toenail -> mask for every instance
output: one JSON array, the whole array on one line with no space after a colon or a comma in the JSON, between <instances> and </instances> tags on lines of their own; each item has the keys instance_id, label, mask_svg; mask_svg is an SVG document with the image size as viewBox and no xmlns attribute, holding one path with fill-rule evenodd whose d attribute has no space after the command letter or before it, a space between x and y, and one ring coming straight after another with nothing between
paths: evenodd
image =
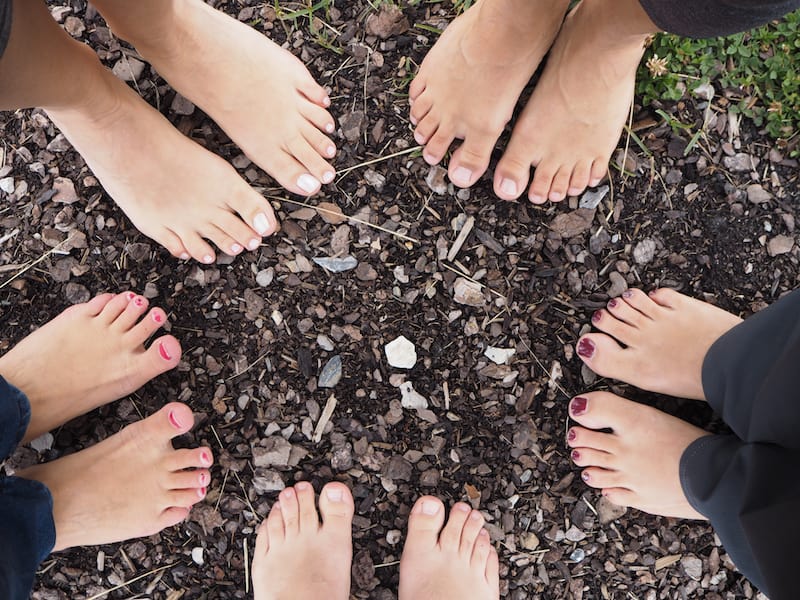
<instances>
[{"instance_id":1,"label":"toenail","mask_svg":"<svg viewBox=\"0 0 800 600\"><path fill-rule=\"evenodd\" d=\"M573 461L578 461L580 458L580 452L576 450L573 450L571 453L571 457Z\"/></svg>"},{"instance_id":2,"label":"toenail","mask_svg":"<svg viewBox=\"0 0 800 600\"><path fill-rule=\"evenodd\" d=\"M479 531L479 536L483 537L487 537L489 535L487 530L485 529L481 529L480 533Z\"/></svg>"},{"instance_id":3,"label":"toenail","mask_svg":"<svg viewBox=\"0 0 800 600\"><path fill-rule=\"evenodd\" d=\"M322 176L322 182L326 184L332 182L335 176L335 174L331 171L326 171Z\"/></svg>"},{"instance_id":4,"label":"toenail","mask_svg":"<svg viewBox=\"0 0 800 600\"><path fill-rule=\"evenodd\" d=\"M577 435L576 431L574 429L570 429L568 432L568 436L567 437L568 441L573 441L576 439Z\"/></svg>"},{"instance_id":5,"label":"toenail","mask_svg":"<svg viewBox=\"0 0 800 600\"><path fill-rule=\"evenodd\" d=\"M553 192L549 194L549 197L550 201L554 202L558 202L562 200L564 195L558 192Z\"/></svg>"},{"instance_id":6,"label":"toenail","mask_svg":"<svg viewBox=\"0 0 800 600\"><path fill-rule=\"evenodd\" d=\"M591 320L594 322L598 322L601 320L602 316L602 310L598 310L593 313Z\"/></svg>"},{"instance_id":7,"label":"toenail","mask_svg":"<svg viewBox=\"0 0 800 600\"><path fill-rule=\"evenodd\" d=\"M171 361L172 357L167 350L163 343L164 342L159 342L158 345L159 349L159 353L164 360Z\"/></svg>"},{"instance_id":8,"label":"toenail","mask_svg":"<svg viewBox=\"0 0 800 600\"><path fill-rule=\"evenodd\" d=\"M419 144L425 144L426 140L426 138L420 133L416 131L414 133L414 137L415 141ZM426 161L428 160L426 155L427 154L423 152L423 157Z\"/></svg>"},{"instance_id":9,"label":"toenail","mask_svg":"<svg viewBox=\"0 0 800 600\"><path fill-rule=\"evenodd\" d=\"M325 127L326 132L328 133L332 133L335 131L335 127L333 123L328 123Z\"/></svg>"},{"instance_id":10,"label":"toenail","mask_svg":"<svg viewBox=\"0 0 800 600\"><path fill-rule=\"evenodd\" d=\"M464 503L459 503L454 506L454 509L458 510L460 512L467 512L472 511L470 507Z\"/></svg>"},{"instance_id":11,"label":"toenail","mask_svg":"<svg viewBox=\"0 0 800 600\"><path fill-rule=\"evenodd\" d=\"M530 201L535 204L540 204L544 202L544 198L536 194L533 194L529 196Z\"/></svg>"},{"instance_id":12,"label":"toenail","mask_svg":"<svg viewBox=\"0 0 800 600\"><path fill-rule=\"evenodd\" d=\"M469 185L473 175L472 171L462 166L455 169L452 179L454 183L461 186L465 186Z\"/></svg>"},{"instance_id":13,"label":"toenail","mask_svg":"<svg viewBox=\"0 0 800 600\"><path fill-rule=\"evenodd\" d=\"M343 491L338 487L332 487L327 489L326 490L326 496L329 501L336 502L341 502L343 498Z\"/></svg>"},{"instance_id":14,"label":"toenail","mask_svg":"<svg viewBox=\"0 0 800 600\"><path fill-rule=\"evenodd\" d=\"M426 515L432 516L438 514L440 508L438 503L434 501L423 501L421 504L421 512Z\"/></svg>"},{"instance_id":15,"label":"toenail","mask_svg":"<svg viewBox=\"0 0 800 600\"><path fill-rule=\"evenodd\" d=\"M576 196L580 194L581 190L580 188L573 187L568 189L568 192L567 192L569 196Z\"/></svg>"},{"instance_id":16,"label":"toenail","mask_svg":"<svg viewBox=\"0 0 800 600\"><path fill-rule=\"evenodd\" d=\"M267 217L264 213L258 213L255 217L253 221L254 230L261 235L266 235L270 230L270 226Z\"/></svg>"},{"instance_id":17,"label":"toenail","mask_svg":"<svg viewBox=\"0 0 800 600\"><path fill-rule=\"evenodd\" d=\"M308 174L304 174L297 178L297 186L303 191L309 194L314 193L319 187L319 181L312 176Z\"/></svg>"},{"instance_id":18,"label":"toenail","mask_svg":"<svg viewBox=\"0 0 800 600\"><path fill-rule=\"evenodd\" d=\"M336 154L336 150L335 146L331 145L327 147L326 152L327 156L332 157Z\"/></svg>"},{"instance_id":19,"label":"toenail","mask_svg":"<svg viewBox=\"0 0 800 600\"><path fill-rule=\"evenodd\" d=\"M413 126L415 126L418 124L418 120L412 115L411 117L410 115L410 121Z\"/></svg>"},{"instance_id":20,"label":"toenail","mask_svg":"<svg viewBox=\"0 0 800 600\"><path fill-rule=\"evenodd\" d=\"M203 262L207 264L209 264L213 262L213 256L209 255L205 255L203 258Z\"/></svg>"},{"instance_id":21,"label":"toenail","mask_svg":"<svg viewBox=\"0 0 800 600\"><path fill-rule=\"evenodd\" d=\"M570 411L573 415L578 416L586 412L588 403L587 399L581 396L573 398L570 404Z\"/></svg>"},{"instance_id":22,"label":"toenail","mask_svg":"<svg viewBox=\"0 0 800 600\"><path fill-rule=\"evenodd\" d=\"M501 182L500 188L502 193L511 196L515 196L518 194L518 190L516 182L508 178L504 178Z\"/></svg>"},{"instance_id":23,"label":"toenail","mask_svg":"<svg viewBox=\"0 0 800 600\"><path fill-rule=\"evenodd\" d=\"M134 300L134 303L135 305L140 307L144 305L144 300L141 296L137 296Z\"/></svg>"},{"instance_id":24,"label":"toenail","mask_svg":"<svg viewBox=\"0 0 800 600\"><path fill-rule=\"evenodd\" d=\"M328 107L331 103L331 101L330 97L326 96L325 96L322 101L324 106Z\"/></svg>"},{"instance_id":25,"label":"toenail","mask_svg":"<svg viewBox=\"0 0 800 600\"><path fill-rule=\"evenodd\" d=\"M199 489L198 490L198 497L201 498L205 497L206 493L206 489L207 488L203 487Z\"/></svg>"},{"instance_id":26,"label":"toenail","mask_svg":"<svg viewBox=\"0 0 800 600\"><path fill-rule=\"evenodd\" d=\"M652 297L653 296L655 296L656 292L657 291L653 290L649 292L648 291L648 295Z\"/></svg>"},{"instance_id":27,"label":"toenail","mask_svg":"<svg viewBox=\"0 0 800 600\"><path fill-rule=\"evenodd\" d=\"M248 248L249 250L253 250L257 249L260 245L260 243L261 243L259 239L253 238L255 239L251 239L248 243Z\"/></svg>"},{"instance_id":28,"label":"toenail","mask_svg":"<svg viewBox=\"0 0 800 600\"><path fill-rule=\"evenodd\" d=\"M210 457L208 453L204 451L202 451L200 456L202 464L210 465L211 461Z\"/></svg>"},{"instance_id":29,"label":"toenail","mask_svg":"<svg viewBox=\"0 0 800 600\"><path fill-rule=\"evenodd\" d=\"M623 290L622 296L623 298L628 299L632 298L633 294L633 291L629 289L624 291Z\"/></svg>"},{"instance_id":30,"label":"toenail","mask_svg":"<svg viewBox=\"0 0 800 600\"><path fill-rule=\"evenodd\" d=\"M474 521L477 521L482 519L482 515L477 511L472 511L470 515L470 519Z\"/></svg>"},{"instance_id":31,"label":"toenail","mask_svg":"<svg viewBox=\"0 0 800 600\"><path fill-rule=\"evenodd\" d=\"M582 357L587 359L592 357L595 351L595 345L589 338L584 338L579 341L577 349L577 353Z\"/></svg>"},{"instance_id":32,"label":"toenail","mask_svg":"<svg viewBox=\"0 0 800 600\"><path fill-rule=\"evenodd\" d=\"M233 244L231 247L231 252L232 254L236 254L240 253L243 249L242 245L237 244Z\"/></svg>"},{"instance_id":33,"label":"toenail","mask_svg":"<svg viewBox=\"0 0 800 600\"><path fill-rule=\"evenodd\" d=\"M174 411L170 411L168 415L168 417L171 423L174 427L178 429L182 429L183 427L177 418L174 413Z\"/></svg>"},{"instance_id":34,"label":"toenail","mask_svg":"<svg viewBox=\"0 0 800 600\"><path fill-rule=\"evenodd\" d=\"M164 319L160 312L153 312L152 315L153 320L157 323L162 323Z\"/></svg>"},{"instance_id":35,"label":"toenail","mask_svg":"<svg viewBox=\"0 0 800 600\"><path fill-rule=\"evenodd\" d=\"M201 473L199 477L199 482L201 486L205 486L207 482L206 481L206 475L205 473Z\"/></svg>"},{"instance_id":36,"label":"toenail","mask_svg":"<svg viewBox=\"0 0 800 600\"><path fill-rule=\"evenodd\" d=\"M189 254L184 252L185 253L181 253L179 257L181 261L182 260L189 260L190 256Z\"/></svg>"},{"instance_id":37,"label":"toenail","mask_svg":"<svg viewBox=\"0 0 800 600\"><path fill-rule=\"evenodd\" d=\"M129 292L125 294L126 299L129 301L133 299L136 295L133 292Z\"/></svg>"},{"instance_id":38,"label":"toenail","mask_svg":"<svg viewBox=\"0 0 800 600\"><path fill-rule=\"evenodd\" d=\"M299 491L305 491L309 489L311 485L307 482L298 482L295 486L295 488Z\"/></svg>"},{"instance_id":39,"label":"toenail","mask_svg":"<svg viewBox=\"0 0 800 600\"><path fill-rule=\"evenodd\" d=\"M595 179L591 179L589 185L591 187L595 187L599 185L601 181L601 179L597 178L593 178Z\"/></svg>"},{"instance_id":40,"label":"toenail","mask_svg":"<svg viewBox=\"0 0 800 600\"><path fill-rule=\"evenodd\" d=\"M590 481L590 477L589 473L584 471L581 476L583 480L583 481L588 483Z\"/></svg>"},{"instance_id":41,"label":"toenail","mask_svg":"<svg viewBox=\"0 0 800 600\"><path fill-rule=\"evenodd\" d=\"M609 299L608 306L609 308L613 308L617 306L617 300L613 298L610 301Z\"/></svg>"}]
</instances>

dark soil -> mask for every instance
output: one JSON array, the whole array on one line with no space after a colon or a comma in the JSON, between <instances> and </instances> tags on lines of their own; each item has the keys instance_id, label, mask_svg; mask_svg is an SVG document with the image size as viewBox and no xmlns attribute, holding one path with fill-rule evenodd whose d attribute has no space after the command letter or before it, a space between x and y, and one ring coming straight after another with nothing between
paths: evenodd
<instances>
[{"instance_id":1,"label":"dark soil","mask_svg":"<svg viewBox=\"0 0 800 600\"><path fill-rule=\"evenodd\" d=\"M42 566L34 598L82 600L138 577L105 598L247 598L246 563L254 545L254 531L281 487L306 479L318 488L332 478L348 483L356 496L354 598L395 598L402 538L411 504L421 494L436 494L448 504L463 499L482 509L501 556L502 596L508 598L752 598L757 593L737 571L709 525L614 510L580 480L566 449L567 399L584 390L608 389L658 406L703 426L718 426L701 404L657 397L598 378L582 367L573 347L594 311L627 287L671 286L745 317L797 286L797 162L783 158L770 141L744 122L739 136L729 130L726 96L737 92L717 89L704 135L683 155L694 133L702 127L706 103L698 99L661 107L692 130L674 131L649 108L636 107L634 129L648 152L629 139L624 176L615 171L611 192L595 210L576 211L578 199L539 208L495 199L488 175L467 192L447 186L435 193L426 181L431 169L417 155L405 155L349 172L309 202L328 201L384 230L354 223L333 225L295 203L258 169L198 109L184 116L172 111L174 92L147 66L137 85L142 94L190 137L233 162L248 181L272 197L284 229L257 251L207 267L177 261L133 228L41 110L1 113L0 179L13 177L14 193L0 192L0 339L5 350L69 305L102 291L136 290L169 313L169 329L185 348L181 365L131 396L63 427L40 459L49 460L92 444L174 399L191 405L198 424L182 443L211 445L217 455L209 495L185 523L147 539L53 554ZM343 168L413 147L406 96L407 82L437 37L419 25L442 27L453 16L450 2L402 8L409 22L384 40L366 33L365 21L375 10L366 0L347 2L319 15L333 30L312 19L278 20L270 3L243 0L212 3L292 48L330 91L339 124L337 167ZM81 0L72 0L58 15L95 48L109 67L134 51L111 36L101 18ZM407 374L388 365L382 347L401 333L415 344L420 361ZM484 284L484 307L455 304L452 285L461 272ZM404 375L432 404L422 415L399 407L398 375ZM273 443L278 435L292 444L288 462L253 464L253 448ZM360 262L356 270L334 275L308 261L348 250ZM332 390L317 388L317 376L327 360L339 354L344 376ZM53 200L56 177L71 179L82 201L67 205ZM482 355L487 345L517 348L510 367L496 367ZM339 402L319 444L311 436L331 392ZM474 217L474 229L453 261L445 257L466 216ZM74 249L47 253L73 231L79 233ZM756 184L771 198L752 203L746 190ZM745 154L752 168L733 170L735 154ZM275 279L260 287L255 275L271 268ZM335 349L327 352L316 341L320 334L329 337ZM16 460L37 460L36 451L21 449ZM195 547L204 548L204 565L192 561Z\"/></svg>"}]
</instances>

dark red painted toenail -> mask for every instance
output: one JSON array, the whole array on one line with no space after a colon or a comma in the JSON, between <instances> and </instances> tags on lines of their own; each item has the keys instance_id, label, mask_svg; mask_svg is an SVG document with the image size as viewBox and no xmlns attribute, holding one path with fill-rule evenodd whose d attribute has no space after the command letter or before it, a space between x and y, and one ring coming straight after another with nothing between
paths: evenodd
<instances>
[{"instance_id":1,"label":"dark red painted toenail","mask_svg":"<svg viewBox=\"0 0 800 600\"><path fill-rule=\"evenodd\" d=\"M584 338L579 341L577 349L577 353L582 357L587 358L591 358L595 351L595 345L589 338Z\"/></svg>"},{"instance_id":2,"label":"dark red painted toenail","mask_svg":"<svg viewBox=\"0 0 800 600\"><path fill-rule=\"evenodd\" d=\"M588 403L587 399L583 397L574 397L570 404L570 410L573 415L577 416L582 414L586 412L587 407Z\"/></svg>"},{"instance_id":3,"label":"dark red painted toenail","mask_svg":"<svg viewBox=\"0 0 800 600\"><path fill-rule=\"evenodd\" d=\"M171 423L175 428L180 429L182 428L182 426L175 416L173 411L170 411L168 416Z\"/></svg>"},{"instance_id":4,"label":"dark red painted toenail","mask_svg":"<svg viewBox=\"0 0 800 600\"><path fill-rule=\"evenodd\" d=\"M160 354L163 359L168 361L172 359L171 355L169 353L166 349L163 343L164 342L159 342L158 345Z\"/></svg>"},{"instance_id":5,"label":"dark red painted toenail","mask_svg":"<svg viewBox=\"0 0 800 600\"><path fill-rule=\"evenodd\" d=\"M568 441L573 441L576 439L577 435L576 431L574 429L570 429L568 432L568 436L567 437Z\"/></svg>"},{"instance_id":6,"label":"dark red painted toenail","mask_svg":"<svg viewBox=\"0 0 800 600\"><path fill-rule=\"evenodd\" d=\"M581 476L583 480L584 481L588 483L590 481L590 477L589 473L584 471Z\"/></svg>"},{"instance_id":7,"label":"dark red painted toenail","mask_svg":"<svg viewBox=\"0 0 800 600\"><path fill-rule=\"evenodd\" d=\"M617 301L615 298L611 298L613 299L609 300L608 305L609 308L613 308L617 305Z\"/></svg>"},{"instance_id":8,"label":"dark red painted toenail","mask_svg":"<svg viewBox=\"0 0 800 600\"><path fill-rule=\"evenodd\" d=\"M623 290L622 296L623 298L628 299L632 298L633 294L633 291L629 289L624 291Z\"/></svg>"},{"instance_id":9,"label":"dark red painted toenail","mask_svg":"<svg viewBox=\"0 0 800 600\"><path fill-rule=\"evenodd\" d=\"M571 453L571 457L573 461L578 461L580 458L580 452L576 450L573 450Z\"/></svg>"},{"instance_id":10,"label":"dark red painted toenail","mask_svg":"<svg viewBox=\"0 0 800 600\"><path fill-rule=\"evenodd\" d=\"M591 320L596 323L600 321L602 317L602 310L598 310L593 313Z\"/></svg>"}]
</instances>

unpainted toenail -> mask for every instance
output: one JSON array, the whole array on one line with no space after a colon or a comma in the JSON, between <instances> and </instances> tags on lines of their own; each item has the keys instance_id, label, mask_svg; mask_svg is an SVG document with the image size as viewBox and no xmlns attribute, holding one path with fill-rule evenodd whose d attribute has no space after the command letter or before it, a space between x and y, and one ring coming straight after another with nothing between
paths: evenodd
<instances>
[{"instance_id":1,"label":"unpainted toenail","mask_svg":"<svg viewBox=\"0 0 800 600\"><path fill-rule=\"evenodd\" d=\"M336 148L332 145L331 145L327 147L326 152L326 153L328 157L332 157L334 156L336 152Z\"/></svg>"},{"instance_id":2,"label":"unpainted toenail","mask_svg":"<svg viewBox=\"0 0 800 600\"><path fill-rule=\"evenodd\" d=\"M595 351L595 345L589 338L584 338L579 341L577 349L577 353L582 357L587 359L592 357Z\"/></svg>"},{"instance_id":3,"label":"unpainted toenail","mask_svg":"<svg viewBox=\"0 0 800 600\"><path fill-rule=\"evenodd\" d=\"M281 492L281 494L284 498L289 499L294 497L294 490L291 488L287 488Z\"/></svg>"},{"instance_id":4,"label":"unpainted toenail","mask_svg":"<svg viewBox=\"0 0 800 600\"><path fill-rule=\"evenodd\" d=\"M153 312L152 315L153 320L157 323L162 323L164 319L160 312Z\"/></svg>"},{"instance_id":5,"label":"unpainted toenail","mask_svg":"<svg viewBox=\"0 0 800 600\"><path fill-rule=\"evenodd\" d=\"M579 195L581 191L581 189L576 187L573 187L568 189L568 195L573 197Z\"/></svg>"},{"instance_id":6,"label":"unpainted toenail","mask_svg":"<svg viewBox=\"0 0 800 600\"><path fill-rule=\"evenodd\" d=\"M295 486L296 489L300 491L304 491L308 489L309 489L310 485L308 482L298 482Z\"/></svg>"},{"instance_id":7,"label":"unpainted toenail","mask_svg":"<svg viewBox=\"0 0 800 600\"><path fill-rule=\"evenodd\" d=\"M567 437L568 441L573 441L576 439L577 435L576 431L573 429L569 429Z\"/></svg>"},{"instance_id":8,"label":"unpainted toenail","mask_svg":"<svg viewBox=\"0 0 800 600\"><path fill-rule=\"evenodd\" d=\"M463 503L457 503L454 508L460 512L467 512L471 511L471 508L467 505Z\"/></svg>"},{"instance_id":9,"label":"unpainted toenail","mask_svg":"<svg viewBox=\"0 0 800 600\"><path fill-rule=\"evenodd\" d=\"M518 188L516 182L508 178L504 178L501 182L500 188L503 193L510 196L515 196L519 193L517 192Z\"/></svg>"},{"instance_id":10,"label":"unpainted toenail","mask_svg":"<svg viewBox=\"0 0 800 600\"><path fill-rule=\"evenodd\" d=\"M613 308L617 306L617 300L613 298L610 301L609 299L608 306L609 308Z\"/></svg>"},{"instance_id":11,"label":"unpainted toenail","mask_svg":"<svg viewBox=\"0 0 800 600\"><path fill-rule=\"evenodd\" d=\"M531 194L529 197L530 201L535 204L540 204L544 202L544 198L540 196L537 194Z\"/></svg>"},{"instance_id":12,"label":"unpainted toenail","mask_svg":"<svg viewBox=\"0 0 800 600\"><path fill-rule=\"evenodd\" d=\"M554 192L549 194L549 199L553 202L560 202L563 198L563 194L562 194L558 192Z\"/></svg>"},{"instance_id":13,"label":"unpainted toenail","mask_svg":"<svg viewBox=\"0 0 800 600\"><path fill-rule=\"evenodd\" d=\"M622 298L629 299L633 297L633 291L629 289L622 292Z\"/></svg>"},{"instance_id":14,"label":"unpainted toenail","mask_svg":"<svg viewBox=\"0 0 800 600\"><path fill-rule=\"evenodd\" d=\"M185 253L181 253L179 257L180 260L189 260L190 256L189 254L184 252Z\"/></svg>"},{"instance_id":15,"label":"unpainted toenail","mask_svg":"<svg viewBox=\"0 0 800 600\"><path fill-rule=\"evenodd\" d=\"M174 427L178 429L182 429L183 428L181 424L177 418L174 413L174 411L170 411L168 417L170 422Z\"/></svg>"},{"instance_id":16,"label":"unpainted toenail","mask_svg":"<svg viewBox=\"0 0 800 600\"><path fill-rule=\"evenodd\" d=\"M473 176L473 172L469 169L462 166L458 166L455 170L452 178L454 183L461 186L468 186Z\"/></svg>"},{"instance_id":17,"label":"unpainted toenail","mask_svg":"<svg viewBox=\"0 0 800 600\"><path fill-rule=\"evenodd\" d=\"M253 224L254 228L259 235L265 235L269 232L270 228L269 223L267 216L263 213L259 213L254 217Z\"/></svg>"},{"instance_id":18,"label":"unpainted toenail","mask_svg":"<svg viewBox=\"0 0 800 600\"><path fill-rule=\"evenodd\" d=\"M571 457L573 461L576 461L580 459L580 452L577 450L573 450L571 453Z\"/></svg>"},{"instance_id":19,"label":"unpainted toenail","mask_svg":"<svg viewBox=\"0 0 800 600\"><path fill-rule=\"evenodd\" d=\"M589 185L591 187L595 187L599 185L601 181L601 179L597 178L593 178L595 179L591 179Z\"/></svg>"},{"instance_id":20,"label":"unpainted toenail","mask_svg":"<svg viewBox=\"0 0 800 600\"><path fill-rule=\"evenodd\" d=\"M343 498L343 491L338 487L332 487L327 489L326 490L326 496L329 501L336 502L341 502Z\"/></svg>"},{"instance_id":21,"label":"unpainted toenail","mask_svg":"<svg viewBox=\"0 0 800 600\"><path fill-rule=\"evenodd\" d=\"M255 238L248 242L248 249L252 251L253 250L257 249L260 245L260 240Z\"/></svg>"},{"instance_id":22,"label":"unpainted toenail","mask_svg":"<svg viewBox=\"0 0 800 600\"><path fill-rule=\"evenodd\" d=\"M573 415L580 415L586 412L588 403L587 399L583 397L574 397L570 404L570 410Z\"/></svg>"},{"instance_id":23,"label":"unpainted toenail","mask_svg":"<svg viewBox=\"0 0 800 600\"><path fill-rule=\"evenodd\" d=\"M488 531L485 529L481 529L480 533L479 531L479 536L484 537L484 538L489 536Z\"/></svg>"},{"instance_id":24,"label":"unpainted toenail","mask_svg":"<svg viewBox=\"0 0 800 600\"><path fill-rule=\"evenodd\" d=\"M172 360L172 356L171 356L162 341L158 343L159 352L160 356L165 360L169 361Z\"/></svg>"},{"instance_id":25,"label":"unpainted toenail","mask_svg":"<svg viewBox=\"0 0 800 600\"><path fill-rule=\"evenodd\" d=\"M470 515L470 519L474 521L478 521L478 520L482 519L482 515L477 511L473 511Z\"/></svg>"},{"instance_id":26,"label":"unpainted toenail","mask_svg":"<svg viewBox=\"0 0 800 600\"><path fill-rule=\"evenodd\" d=\"M332 133L335 131L335 127L333 123L328 123L325 128L326 132L328 133Z\"/></svg>"},{"instance_id":27,"label":"unpainted toenail","mask_svg":"<svg viewBox=\"0 0 800 600\"><path fill-rule=\"evenodd\" d=\"M592 318L591 318L593 322L598 322L601 320L602 316L602 311L598 310L593 313Z\"/></svg>"},{"instance_id":28,"label":"unpainted toenail","mask_svg":"<svg viewBox=\"0 0 800 600\"><path fill-rule=\"evenodd\" d=\"M434 501L427 500L421 502L421 512L426 515L432 516L437 514L440 508L438 503Z\"/></svg>"}]
</instances>

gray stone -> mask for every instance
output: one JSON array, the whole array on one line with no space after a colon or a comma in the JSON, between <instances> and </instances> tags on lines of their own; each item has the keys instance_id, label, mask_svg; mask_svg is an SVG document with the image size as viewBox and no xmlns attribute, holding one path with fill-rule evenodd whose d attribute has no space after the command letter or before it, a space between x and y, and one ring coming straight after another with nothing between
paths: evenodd
<instances>
[{"instance_id":1,"label":"gray stone","mask_svg":"<svg viewBox=\"0 0 800 600\"><path fill-rule=\"evenodd\" d=\"M637 243L633 251L633 258L636 263L642 265L650 263L654 259L657 246L655 241L648 238Z\"/></svg>"},{"instance_id":2,"label":"gray stone","mask_svg":"<svg viewBox=\"0 0 800 600\"><path fill-rule=\"evenodd\" d=\"M409 381L402 383L399 388L402 396L401 399L401 404L403 408L410 409L428 409L428 400L413 389L413 384Z\"/></svg>"},{"instance_id":3,"label":"gray stone","mask_svg":"<svg viewBox=\"0 0 800 600\"><path fill-rule=\"evenodd\" d=\"M327 270L334 273L339 273L351 270L358 266L358 261L352 256L348 255L343 257L313 257L313 262Z\"/></svg>"},{"instance_id":4,"label":"gray stone","mask_svg":"<svg viewBox=\"0 0 800 600\"><path fill-rule=\"evenodd\" d=\"M745 153L738 153L732 156L725 156L723 159L724 166L728 169L735 172L748 172L756 169L760 161L758 158Z\"/></svg>"},{"instance_id":5,"label":"gray stone","mask_svg":"<svg viewBox=\"0 0 800 600\"><path fill-rule=\"evenodd\" d=\"M579 208L584 209L595 209L606 196L610 189L608 185L604 185L594 190L587 190L580 199Z\"/></svg>"},{"instance_id":6,"label":"gray stone","mask_svg":"<svg viewBox=\"0 0 800 600\"><path fill-rule=\"evenodd\" d=\"M408 481L411 479L413 472L413 467L411 463L401 456L397 455L393 455L389 460L384 467L382 475L390 480Z\"/></svg>"},{"instance_id":7,"label":"gray stone","mask_svg":"<svg viewBox=\"0 0 800 600\"><path fill-rule=\"evenodd\" d=\"M447 171L439 165L432 165L430 168L425 180L431 190L438 195L444 195L448 189L447 179L446 181Z\"/></svg>"},{"instance_id":8,"label":"gray stone","mask_svg":"<svg viewBox=\"0 0 800 600\"><path fill-rule=\"evenodd\" d=\"M611 284L607 291L608 296L612 298L620 296L624 291L628 289L628 284L624 277L619 273L615 271L609 272L609 280Z\"/></svg>"},{"instance_id":9,"label":"gray stone","mask_svg":"<svg viewBox=\"0 0 800 600\"><path fill-rule=\"evenodd\" d=\"M772 257L788 253L794 248L794 237L783 235L778 235L768 240L767 247L768 254Z\"/></svg>"},{"instance_id":10,"label":"gray stone","mask_svg":"<svg viewBox=\"0 0 800 600\"><path fill-rule=\"evenodd\" d=\"M482 307L485 305L485 299L481 290L481 286L477 283L466 279L461 276L454 281L453 288L453 295L455 302L469 306Z\"/></svg>"},{"instance_id":11,"label":"gray stone","mask_svg":"<svg viewBox=\"0 0 800 600\"><path fill-rule=\"evenodd\" d=\"M256 283L261 287L268 287L272 282L274 278L274 267L269 267L259 271L256 276Z\"/></svg>"},{"instance_id":12,"label":"gray stone","mask_svg":"<svg viewBox=\"0 0 800 600\"><path fill-rule=\"evenodd\" d=\"M754 204L759 204L767 202L772 199L772 195L759 184L751 184L746 189L748 200Z\"/></svg>"},{"instance_id":13,"label":"gray stone","mask_svg":"<svg viewBox=\"0 0 800 600\"><path fill-rule=\"evenodd\" d=\"M282 437L278 436L273 436L268 438L260 445L253 446L252 451L253 461L254 467L270 467L275 466L280 467L284 467L288 466L292 447L290 443Z\"/></svg>"},{"instance_id":14,"label":"gray stone","mask_svg":"<svg viewBox=\"0 0 800 600\"><path fill-rule=\"evenodd\" d=\"M680 562L686 575L695 580L698 581L702 578L703 570L703 565L702 560L695 556L691 555L687 555L682 558Z\"/></svg>"},{"instance_id":15,"label":"gray stone","mask_svg":"<svg viewBox=\"0 0 800 600\"><path fill-rule=\"evenodd\" d=\"M254 490L258 494L264 494L283 490L286 486L280 474L276 471L264 469L255 469L254 476L252 482Z\"/></svg>"},{"instance_id":16,"label":"gray stone","mask_svg":"<svg viewBox=\"0 0 800 600\"><path fill-rule=\"evenodd\" d=\"M318 386L322 388L332 388L338 384L342 375L342 364L341 355L335 355L326 363L321 372L318 379Z\"/></svg>"}]
</instances>

